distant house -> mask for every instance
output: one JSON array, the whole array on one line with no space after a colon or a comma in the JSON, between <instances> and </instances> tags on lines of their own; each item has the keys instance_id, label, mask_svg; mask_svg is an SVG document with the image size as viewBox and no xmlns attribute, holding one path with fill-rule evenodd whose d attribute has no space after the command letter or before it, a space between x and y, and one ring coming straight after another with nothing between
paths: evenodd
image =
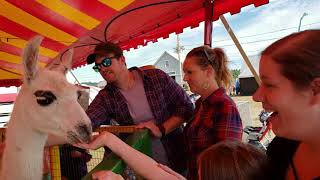
<instances>
[{"instance_id":1,"label":"distant house","mask_svg":"<svg viewBox=\"0 0 320 180\"><path fill-rule=\"evenodd\" d=\"M242 65L240 72L240 74L238 77L240 81L240 94L246 96L250 96L254 94L258 87L258 85L253 75L245 62L243 62ZM259 74L259 67L260 55L255 55L257 56L252 56L248 57L252 65L257 73Z\"/></svg>"},{"instance_id":2,"label":"distant house","mask_svg":"<svg viewBox=\"0 0 320 180\"><path fill-rule=\"evenodd\" d=\"M180 85L182 86L183 84L183 72L184 71L180 70L180 63L181 65L181 70L182 68L182 63L179 62L178 58L171 54L166 51L158 58L159 59L155 62L154 66L159 69L163 70L165 72L171 77ZM181 57L181 59L184 59L184 57Z\"/></svg>"}]
</instances>

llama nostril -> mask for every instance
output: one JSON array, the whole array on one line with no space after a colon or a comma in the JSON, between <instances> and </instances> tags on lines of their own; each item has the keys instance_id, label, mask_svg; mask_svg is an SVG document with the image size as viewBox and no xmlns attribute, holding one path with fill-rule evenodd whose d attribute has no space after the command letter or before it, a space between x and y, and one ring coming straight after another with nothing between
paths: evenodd
<instances>
[{"instance_id":1,"label":"llama nostril","mask_svg":"<svg viewBox=\"0 0 320 180\"><path fill-rule=\"evenodd\" d=\"M81 123L76 127L76 129L82 141L87 142L85 143L89 143L91 139L91 135L92 131L91 125L87 126L89 125Z\"/></svg>"},{"instance_id":2,"label":"llama nostril","mask_svg":"<svg viewBox=\"0 0 320 180\"><path fill-rule=\"evenodd\" d=\"M67 133L67 137L70 144L78 143L79 141L77 137L76 133L72 132L73 131L68 131Z\"/></svg>"}]
</instances>

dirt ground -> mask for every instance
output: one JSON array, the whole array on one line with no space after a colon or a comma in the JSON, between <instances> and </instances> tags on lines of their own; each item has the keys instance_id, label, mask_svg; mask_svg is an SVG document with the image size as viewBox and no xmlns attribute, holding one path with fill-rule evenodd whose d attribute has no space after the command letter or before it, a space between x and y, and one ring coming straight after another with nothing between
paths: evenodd
<instances>
[{"instance_id":1,"label":"dirt ground","mask_svg":"<svg viewBox=\"0 0 320 180\"><path fill-rule=\"evenodd\" d=\"M258 116L260 113L262 109L262 106L260 102L257 102L253 101L252 96L234 96L231 98L235 101L248 101L250 104L251 115L254 127L255 126L261 126L261 123L259 121Z\"/></svg>"}]
</instances>

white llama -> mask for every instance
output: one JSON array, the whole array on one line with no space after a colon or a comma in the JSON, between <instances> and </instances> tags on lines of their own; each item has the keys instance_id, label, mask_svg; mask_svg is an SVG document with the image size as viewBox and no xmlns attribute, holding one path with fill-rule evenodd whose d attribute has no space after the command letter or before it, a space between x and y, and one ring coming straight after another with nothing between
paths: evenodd
<instances>
[{"instance_id":1,"label":"white llama","mask_svg":"<svg viewBox=\"0 0 320 180\"><path fill-rule=\"evenodd\" d=\"M79 142L89 142L91 135L91 124L89 119L81 107L77 100L81 94L81 90L77 87L67 82L65 74L71 66L72 58L72 52L68 52L60 64L54 64L49 67L42 69L37 69L38 49L43 37L37 36L29 42L24 50L23 58L24 70L24 82L15 103L6 133L6 137L5 148L2 161L1 180L42 180L43 156L43 151L49 134L64 138L66 142L72 143Z\"/></svg>"}]
</instances>

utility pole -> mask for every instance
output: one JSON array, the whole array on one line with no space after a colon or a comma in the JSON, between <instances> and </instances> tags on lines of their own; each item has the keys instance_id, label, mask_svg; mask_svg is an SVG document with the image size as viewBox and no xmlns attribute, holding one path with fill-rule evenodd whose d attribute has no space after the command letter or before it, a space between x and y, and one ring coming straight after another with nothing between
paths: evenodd
<instances>
[{"instance_id":1,"label":"utility pole","mask_svg":"<svg viewBox=\"0 0 320 180\"><path fill-rule=\"evenodd\" d=\"M179 69L180 73L179 74L180 78L181 86L183 86L183 77L182 68L182 64L180 55L181 53L184 49L184 47L180 45L180 41L179 34L177 34L177 44L175 48L174 49L178 56L179 65Z\"/></svg>"},{"instance_id":2,"label":"utility pole","mask_svg":"<svg viewBox=\"0 0 320 180\"><path fill-rule=\"evenodd\" d=\"M298 32L300 32L301 23L303 18L308 15L305 11L302 16L301 15L298 28Z\"/></svg>"}]
</instances>

